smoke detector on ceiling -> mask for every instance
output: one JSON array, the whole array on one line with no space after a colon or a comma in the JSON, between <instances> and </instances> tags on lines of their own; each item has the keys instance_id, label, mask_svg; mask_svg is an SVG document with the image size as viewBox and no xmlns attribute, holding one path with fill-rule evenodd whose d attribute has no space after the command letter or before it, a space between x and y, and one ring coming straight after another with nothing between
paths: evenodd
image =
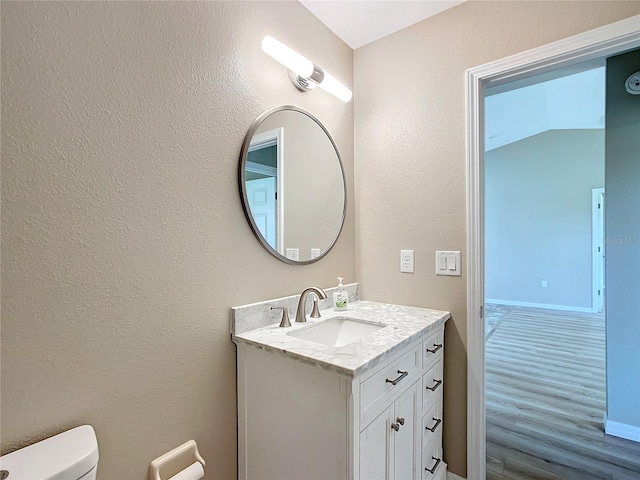
<instances>
[{"instance_id":1,"label":"smoke detector on ceiling","mask_svg":"<svg viewBox=\"0 0 640 480\"><path fill-rule=\"evenodd\" d=\"M625 83L625 88L627 92L633 95L640 95L640 71L638 71L629 76Z\"/></svg>"}]
</instances>

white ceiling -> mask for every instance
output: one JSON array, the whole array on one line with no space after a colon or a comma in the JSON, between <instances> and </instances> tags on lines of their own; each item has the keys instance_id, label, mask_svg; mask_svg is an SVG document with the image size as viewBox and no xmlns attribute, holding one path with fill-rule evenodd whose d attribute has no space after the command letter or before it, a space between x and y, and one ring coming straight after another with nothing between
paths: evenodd
<instances>
[{"instance_id":1,"label":"white ceiling","mask_svg":"<svg viewBox=\"0 0 640 480\"><path fill-rule=\"evenodd\" d=\"M353 0L298 0L313 14L339 37L352 48L355 49L398 31L429 17L462 3L467 0Z\"/></svg>"}]
</instances>

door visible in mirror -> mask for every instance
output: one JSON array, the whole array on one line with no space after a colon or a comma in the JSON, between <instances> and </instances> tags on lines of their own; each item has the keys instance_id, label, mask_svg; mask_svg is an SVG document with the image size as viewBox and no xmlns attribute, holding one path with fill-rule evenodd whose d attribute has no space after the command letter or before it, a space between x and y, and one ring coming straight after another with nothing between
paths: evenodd
<instances>
[{"instance_id":1,"label":"door visible in mirror","mask_svg":"<svg viewBox=\"0 0 640 480\"><path fill-rule=\"evenodd\" d=\"M278 200L278 193L282 191L282 186L278 181L283 179L282 168L282 128L277 128L253 136L249 147L246 165L246 175L245 180L249 207L255 223L261 235L273 249L282 254L283 250L283 231L277 227L284 227L282 194Z\"/></svg>"}]
</instances>

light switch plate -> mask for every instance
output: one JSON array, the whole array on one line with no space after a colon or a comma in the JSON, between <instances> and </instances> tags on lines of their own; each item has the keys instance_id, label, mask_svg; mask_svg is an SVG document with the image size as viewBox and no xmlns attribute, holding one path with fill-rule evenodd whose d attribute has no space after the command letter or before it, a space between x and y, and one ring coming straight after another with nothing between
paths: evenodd
<instances>
[{"instance_id":1,"label":"light switch plate","mask_svg":"<svg viewBox=\"0 0 640 480\"><path fill-rule=\"evenodd\" d=\"M318 248L311 248L311 259L314 259L320 256L320 249Z\"/></svg>"},{"instance_id":2,"label":"light switch plate","mask_svg":"<svg viewBox=\"0 0 640 480\"><path fill-rule=\"evenodd\" d=\"M435 260L435 269L437 275L456 276L461 276L461 251L436 251Z\"/></svg>"},{"instance_id":3,"label":"light switch plate","mask_svg":"<svg viewBox=\"0 0 640 480\"><path fill-rule=\"evenodd\" d=\"M297 248L286 248L285 253L286 258L287 258L294 261L298 261L299 259L299 249Z\"/></svg>"}]
</instances>

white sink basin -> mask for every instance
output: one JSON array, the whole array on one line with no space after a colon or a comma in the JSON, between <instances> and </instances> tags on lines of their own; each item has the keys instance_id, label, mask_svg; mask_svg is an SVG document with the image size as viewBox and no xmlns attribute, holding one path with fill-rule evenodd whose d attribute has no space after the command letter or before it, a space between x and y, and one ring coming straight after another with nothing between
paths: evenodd
<instances>
[{"instance_id":1,"label":"white sink basin","mask_svg":"<svg viewBox=\"0 0 640 480\"><path fill-rule=\"evenodd\" d=\"M353 318L341 317L337 317L306 327L286 334L299 338L327 346L336 347L347 345L363 338L385 327L387 325L363 321Z\"/></svg>"}]
</instances>

